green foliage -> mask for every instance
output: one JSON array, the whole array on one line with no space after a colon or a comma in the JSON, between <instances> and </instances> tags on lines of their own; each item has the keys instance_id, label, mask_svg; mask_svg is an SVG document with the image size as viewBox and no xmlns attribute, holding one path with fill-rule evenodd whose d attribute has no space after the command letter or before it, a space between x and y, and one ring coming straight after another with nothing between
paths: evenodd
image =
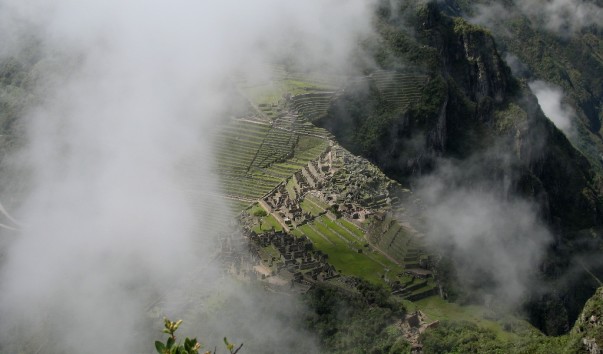
<instances>
[{"instance_id":1,"label":"green foliage","mask_svg":"<svg viewBox=\"0 0 603 354\"><path fill-rule=\"evenodd\" d=\"M420 337L423 344L424 353L508 353L510 349L510 345L497 339L493 331L479 327L471 322L462 321L458 322L454 321L444 321L435 329L427 331Z\"/></svg>"},{"instance_id":2,"label":"green foliage","mask_svg":"<svg viewBox=\"0 0 603 354\"><path fill-rule=\"evenodd\" d=\"M515 73L527 80L541 79L561 87L566 95L565 102L571 105L576 111L575 124L576 132L571 138L573 144L590 159L592 164L601 171L600 153L603 149L603 142L598 135L601 131L603 116L603 111L600 104L603 100L603 40L602 32L593 27L586 27L579 31L563 34L549 31L537 17L526 16L518 10L512 2L506 2L507 15L494 20L490 25L498 45L504 51L515 55L523 65ZM492 0L474 1L488 5Z\"/></svg>"},{"instance_id":3,"label":"green foliage","mask_svg":"<svg viewBox=\"0 0 603 354\"><path fill-rule=\"evenodd\" d=\"M453 29L455 33L465 35L478 34L491 35L491 33L483 28L483 27L472 24L461 18L456 17L453 19L454 25Z\"/></svg>"},{"instance_id":4,"label":"green foliage","mask_svg":"<svg viewBox=\"0 0 603 354\"><path fill-rule=\"evenodd\" d=\"M506 340L501 338L491 329L480 327L470 321L442 321L438 327L424 332L420 338L423 344L423 350L424 354L437 353L479 353L554 354L583 353L579 337L575 335L568 335L557 337L549 337L535 333L529 335L525 334L512 340Z\"/></svg>"},{"instance_id":5,"label":"green foliage","mask_svg":"<svg viewBox=\"0 0 603 354\"><path fill-rule=\"evenodd\" d=\"M330 206L329 205L328 210L331 212L338 218L340 218L342 217L342 213L339 210L339 205L335 204Z\"/></svg>"},{"instance_id":6,"label":"green foliage","mask_svg":"<svg viewBox=\"0 0 603 354\"><path fill-rule=\"evenodd\" d=\"M401 337L402 333L395 323L405 312L405 307L390 296L386 288L368 283L357 279L358 294L324 284L320 284L306 294L306 300L312 312L305 318L309 328L318 334L325 352L332 353L408 353L411 346Z\"/></svg>"},{"instance_id":7,"label":"green foliage","mask_svg":"<svg viewBox=\"0 0 603 354\"><path fill-rule=\"evenodd\" d=\"M181 324L183 320L171 321L167 318L164 318L164 327L163 332L169 335L165 343L161 341L155 341L155 348L159 354L198 354L202 346L197 340L196 338L185 338L184 343L176 343L176 338L175 333ZM229 342L226 337L223 338L224 342L227 349L230 354L237 354L244 344L242 344L235 348L234 344ZM212 351L206 351L205 354L212 354ZM213 354L217 353L214 349Z\"/></svg>"},{"instance_id":8,"label":"green foliage","mask_svg":"<svg viewBox=\"0 0 603 354\"><path fill-rule=\"evenodd\" d=\"M304 225L296 229L311 239L316 248L328 255L330 263L341 273L350 276L356 276L373 283L383 283L383 275L385 271L385 264L391 270L392 278L398 273L402 272L399 266L376 252L359 253L357 249L362 249L362 245L357 243L355 247L350 247L350 244L334 233L337 226L324 215L313 223ZM352 224L349 228L356 228ZM345 231L340 231L341 235Z\"/></svg>"},{"instance_id":9,"label":"green foliage","mask_svg":"<svg viewBox=\"0 0 603 354\"><path fill-rule=\"evenodd\" d=\"M264 217L268 215L266 211L262 209L256 209L253 213L254 216L257 217Z\"/></svg>"},{"instance_id":10,"label":"green foliage","mask_svg":"<svg viewBox=\"0 0 603 354\"><path fill-rule=\"evenodd\" d=\"M594 339L599 346L603 343L603 327L601 321L603 317L603 287L599 287L595 294L587 301L571 332L575 337L583 337L591 339Z\"/></svg>"}]
</instances>

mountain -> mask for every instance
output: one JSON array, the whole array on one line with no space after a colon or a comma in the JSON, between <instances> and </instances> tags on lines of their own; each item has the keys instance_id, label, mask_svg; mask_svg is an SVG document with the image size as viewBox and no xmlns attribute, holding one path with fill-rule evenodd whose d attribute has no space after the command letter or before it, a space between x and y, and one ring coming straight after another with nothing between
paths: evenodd
<instances>
[{"instance_id":1,"label":"mountain","mask_svg":"<svg viewBox=\"0 0 603 354\"><path fill-rule=\"evenodd\" d=\"M293 329L315 333L324 351L333 353L482 352L509 352L528 353L601 352L603 217L603 109L603 33L595 16L603 1L576 1L581 17L569 17L566 6L556 13L550 2L538 2L542 10L521 1L377 0L372 20L374 31L353 49L353 73L321 68L310 70L288 57L265 65L266 77L231 73L221 89L227 92L228 109L213 131L217 137L213 148L177 162L187 200L208 234L220 229L216 242L215 266L258 293L250 303L270 293L256 311L288 319L286 310L269 306L295 293L306 305L296 309ZM19 204L29 171L15 170L13 153L23 146L27 122L21 117L24 111L44 99L39 74L68 70L37 52L35 41L20 54L0 61L0 146L1 202L10 209ZM209 318L208 324L234 318L250 304L237 296L183 294L192 303L183 315L186 324ZM201 176L208 167L199 164L213 164L219 193ZM561 125L546 108L545 99L556 101L556 108L569 125ZM161 298L146 307L154 319L167 306ZM34 340L22 345L33 348L39 344ZM244 348L262 348L259 341ZM231 214L213 205L226 205ZM248 332L244 325L237 325L237 331ZM294 337L292 347L305 339ZM197 299L209 298L210 306Z\"/></svg>"},{"instance_id":2,"label":"mountain","mask_svg":"<svg viewBox=\"0 0 603 354\"><path fill-rule=\"evenodd\" d=\"M572 335L579 336L581 341L588 353L600 353L603 349L603 328L601 327L603 315L603 288L599 288L593 296L587 301L572 330Z\"/></svg>"},{"instance_id":3,"label":"mountain","mask_svg":"<svg viewBox=\"0 0 603 354\"><path fill-rule=\"evenodd\" d=\"M603 215L599 169L597 159L582 152L580 145L573 143L544 115L528 85L528 76L515 76L501 53L498 37L485 28L472 24L461 17L463 6L449 2L425 4L406 2L396 7L387 2L382 3L376 20L379 40L365 46L365 50L373 56L380 70L419 73L428 77L418 99L408 104L391 99L379 73L370 73L371 81L351 84L334 103L326 116L317 123L330 130L345 147L368 158L380 167L391 177L411 187L419 179L437 170L441 160L452 160L462 173L447 179L448 188L485 188L503 199L519 197L537 205L538 216L554 236L539 267L547 290L537 294L528 307L533 323L550 334L562 333L568 329L596 285L585 267L600 277L603 270L595 259L601 248L600 229ZM589 78L571 93L581 117L595 118L587 108L596 106L600 87L595 84L603 72L595 64L587 71L579 71L582 65L589 66L589 61L569 60L574 70ZM530 47L520 38L512 36L501 43L503 50L515 42ZM592 60L596 60L597 51L584 52ZM596 140L582 140L589 147L596 146ZM533 75L546 75L545 71L535 68ZM575 55L575 51L566 48L563 52ZM552 58L553 49L542 56ZM572 271L571 280L564 276ZM528 239L534 235L524 234Z\"/></svg>"},{"instance_id":4,"label":"mountain","mask_svg":"<svg viewBox=\"0 0 603 354\"><path fill-rule=\"evenodd\" d=\"M544 1L529 2L513 1L478 1L470 3L452 0L443 2L443 10L455 16L461 16L488 28L495 39L499 49L513 69L516 76L527 81L543 80L562 89L565 95L564 102L572 108L573 131L570 138L577 149L581 150L598 171L601 167L601 128L603 95L601 73L603 69L603 52L602 31L599 21L602 3L598 1L573 1L554 4Z\"/></svg>"}]
</instances>

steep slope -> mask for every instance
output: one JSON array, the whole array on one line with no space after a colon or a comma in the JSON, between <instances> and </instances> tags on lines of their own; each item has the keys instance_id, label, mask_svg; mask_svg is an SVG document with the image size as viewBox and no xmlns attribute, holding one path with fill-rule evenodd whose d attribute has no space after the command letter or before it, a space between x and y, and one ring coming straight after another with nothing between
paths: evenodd
<instances>
[{"instance_id":1,"label":"steep slope","mask_svg":"<svg viewBox=\"0 0 603 354\"><path fill-rule=\"evenodd\" d=\"M592 354L603 353L603 287L600 287L593 296L587 301L572 330L571 335L579 338L579 340L586 352Z\"/></svg>"},{"instance_id":2,"label":"steep slope","mask_svg":"<svg viewBox=\"0 0 603 354\"><path fill-rule=\"evenodd\" d=\"M598 354L602 352L601 348L603 336L603 332L601 328L601 320L603 305L603 288L599 288L594 296L589 299L570 333L557 337L547 337L534 332L530 329L523 327L521 323L508 322L505 327L514 328L512 332L518 336L510 341L497 336L495 332L489 329L481 328L472 323L465 321L444 321L439 327L426 331L421 337L424 353L489 352L516 353L539 353L546 354L557 353L561 354L574 353L581 353Z\"/></svg>"},{"instance_id":3,"label":"steep slope","mask_svg":"<svg viewBox=\"0 0 603 354\"><path fill-rule=\"evenodd\" d=\"M341 142L353 152L363 154L401 182L410 183L436 169L440 158L452 159L462 173L448 179L449 188L481 188L491 191L503 199L520 197L538 205L538 214L555 236L541 267L542 275L555 290L535 297L530 309L533 323L552 334L566 331L585 301L594 292L594 285L583 269L576 271L569 282L556 283L573 265L576 256L597 252L601 247L601 239L598 229L603 219L599 180L591 164L543 114L524 80L517 80L501 57L490 33L457 17L447 16L436 3L423 5L406 2L397 8L382 3L377 21L379 41L366 47L382 70L411 70L429 76L420 97L407 107L386 106L377 86L369 82L350 86L332 106L328 116L319 123L333 132ZM544 325L551 317L556 317L553 325ZM601 274L603 269L591 268L594 273ZM565 310L556 312L559 306Z\"/></svg>"},{"instance_id":4,"label":"steep slope","mask_svg":"<svg viewBox=\"0 0 603 354\"><path fill-rule=\"evenodd\" d=\"M506 60L512 65L515 74L530 81L543 80L562 89L566 96L563 102L573 107L572 127L575 131L571 137L572 143L586 155L597 169L601 170L603 146L601 134L603 115L603 79L601 75L603 68L603 35L600 25L601 1L577 1L572 9L569 4L538 1L530 2L481 0L469 3L464 1L448 0L441 3L444 11L457 16L462 16L489 28Z\"/></svg>"}]
</instances>

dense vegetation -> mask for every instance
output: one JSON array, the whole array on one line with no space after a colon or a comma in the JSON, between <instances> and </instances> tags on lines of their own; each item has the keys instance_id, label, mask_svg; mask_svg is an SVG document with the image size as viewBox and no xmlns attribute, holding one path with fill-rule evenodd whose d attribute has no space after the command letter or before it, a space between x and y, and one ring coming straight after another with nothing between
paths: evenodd
<instances>
[{"instance_id":1,"label":"dense vegetation","mask_svg":"<svg viewBox=\"0 0 603 354\"><path fill-rule=\"evenodd\" d=\"M318 334L321 340L323 348L327 353L349 353L396 354L409 352L410 346L401 336L401 330L395 325L405 314L405 307L389 295L389 291L385 288L357 279L359 293L350 293L340 289L324 285L320 285L310 291L305 297L311 311L306 320L309 329Z\"/></svg>"},{"instance_id":2,"label":"dense vegetation","mask_svg":"<svg viewBox=\"0 0 603 354\"><path fill-rule=\"evenodd\" d=\"M518 5L508 1L502 2L486 0L472 2L460 1L447 1L446 11L454 15L474 18L480 14L480 6L501 6L498 10L501 16L489 16L486 21L480 21L491 29L491 33L496 39L499 49L511 58L514 63L514 74L525 80L533 80L540 79L561 87L567 95L567 102L575 109L577 116L575 122L577 133L572 140L576 147L586 155L597 169L601 168L600 154L603 150L603 141L600 134L603 117L601 106L603 99L603 79L601 75L603 68L603 41L600 27L575 24L576 28L560 28L556 30L547 29L546 18L535 13L523 13Z\"/></svg>"},{"instance_id":3,"label":"dense vegetation","mask_svg":"<svg viewBox=\"0 0 603 354\"><path fill-rule=\"evenodd\" d=\"M569 269L577 255L588 259L602 248L602 240L598 233L603 220L603 202L600 179L597 170L571 142L543 115L524 78L516 79L503 59L491 32L464 20L449 11L451 2L405 2L397 8L384 1L379 8L376 20L379 40L364 47L380 68L367 67L366 72L374 77L377 70L388 70L402 73L408 70L425 74L429 79L421 89L422 96L406 107L387 104L375 80L349 87L333 105L320 124L332 131L345 147L370 159L390 176L405 184L412 183L416 178L430 173L440 158L453 158L462 170L474 171L454 183L455 188L480 184L504 194L515 194L535 203L543 220L555 234L556 241L550 248L541 270L543 279L558 291L536 296L528 301L527 308L533 323L548 333L557 334L566 332L597 285L587 273L581 270L574 272L571 283L557 284L557 279ZM473 290L456 287L446 280L455 294L464 291L470 295ZM602 275L603 270L598 263L588 265L595 274ZM600 68L590 73L600 79ZM601 87L588 91L595 94ZM569 57L562 62L577 60Z\"/></svg>"},{"instance_id":4,"label":"dense vegetation","mask_svg":"<svg viewBox=\"0 0 603 354\"><path fill-rule=\"evenodd\" d=\"M316 123L331 131L342 145L354 153L367 157L400 182L409 184L418 176L429 173L440 158L455 158L469 165L496 141L518 156L512 170L492 159L478 173L502 184L502 175L515 176L509 189L540 204L543 219L555 233L556 239L542 268L542 277L559 291L536 296L524 306L533 324L548 334L564 334L558 337L549 337L531 332L515 332L512 339L500 337L500 333L471 322L443 321L437 328L426 331L421 337L424 353L554 353L581 352L584 337L603 342L600 326L603 308L597 298L588 302L581 316L578 312L597 284L590 275L577 270L572 282L555 282L571 265L577 254L600 257L603 210L600 177L601 130L603 91L601 30L587 27L574 37L561 37L541 31L527 18L519 16L499 25L512 34L503 36L495 27L490 32L455 16L472 12L466 1L449 1L424 5L420 2L406 1L394 10L390 1L383 1L378 8L376 20L377 39L362 44L363 50L378 67L363 63L365 72L370 79L349 85L330 107L326 116ZM390 289L358 279L354 291L318 284L304 296L310 312L303 315L307 329L317 334L325 351L331 353L409 353L411 345L403 339L399 324L407 309L390 294ZM323 151L326 145L322 138L295 135L272 129L267 125L248 122L226 128L220 164L234 177L223 181L225 191L239 198L236 208L247 205ZM0 148L6 152L18 144L19 117L36 98L32 88L44 65L54 63L29 52L0 62ZM545 78L565 89L583 124L578 127L579 137L571 142L544 118L525 84L533 78ZM404 75L411 73L419 78L410 87L418 93L417 99L407 104L393 100L378 78L380 70ZM470 301L472 289L461 289L455 279L454 264L444 257L438 273L450 299ZM173 322L166 322L171 340L156 345L159 352L197 352L197 342L187 338L182 345L175 343ZM527 65L527 69L513 74L498 54L500 50L514 53ZM286 139L291 142L286 155L278 157L259 147L279 144ZM268 117L275 114L272 104L281 96L272 93L261 111ZM275 220L267 220L257 229L279 227ZM315 128L307 124L297 128L302 132L316 134ZM256 218L268 217L264 210L252 209ZM546 145L546 150L534 154L536 144ZM592 268L593 273L601 274L602 268ZM226 341L227 350L238 351ZM567 333L576 317L577 324Z\"/></svg>"},{"instance_id":5,"label":"dense vegetation","mask_svg":"<svg viewBox=\"0 0 603 354\"><path fill-rule=\"evenodd\" d=\"M566 336L562 337L547 337L535 334L531 336L521 337L514 341L503 340L498 337L494 331L480 327L473 323L464 321L444 321L436 329L425 332L421 337L424 353L499 353L503 354L515 353L546 354L579 353L581 349L578 338Z\"/></svg>"},{"instance_id":6,"label":"dense vegetation","mask_svg":"<svg viewBox=\"0 0 603 354\"><path fill-rule=\"evenodd\" d=\"M588 300L583 310L573 328L568 334L556 337L545 336L539 333L523 328L509 328L509 330L517 335L505 340L492 330L478 326L474 323L463 321L444 321L435 329L425 332L421 337L424 353L502 353L533 354L596 353L597 347L603 343L603 328L601 324L603 313L603 288L599 288L594 296Z\"/></svg>"}]
</instances>

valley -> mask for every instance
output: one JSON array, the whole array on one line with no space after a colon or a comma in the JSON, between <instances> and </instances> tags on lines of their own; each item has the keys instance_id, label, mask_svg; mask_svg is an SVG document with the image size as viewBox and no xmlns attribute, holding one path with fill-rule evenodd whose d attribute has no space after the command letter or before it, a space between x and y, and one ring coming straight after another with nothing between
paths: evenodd
<instances>
[{"instance_id":1,"label":"valley","mask_svg":"<svg viewBox=\"0 0 603 354\"><path fill-rule=\"evenodd\" d=\"M27 32L0 53L0 335L0 353L140 352L166 324L167 343L155 343L158 353L176 352L175 320L183 319L182 338L189 354L225 346L232 353L428 354L433 353L602 353L603 193L601 121L601 26L590 13L578 18L561 5L562 13L577 22L558 27L552 2L542 0L543 13L519 1L377 1L344 8L328 3L273 4L273 8L239 4L241 13L215 3L219 20L179 8L153 8L157 13L183 22L169 31L135 10L114 30L95 25L75 35L70 28L39 20L39 28L52 27L50 33ZM601 0L579 0L574 8L602 11Z\"/></svg>"}]
</instances>

